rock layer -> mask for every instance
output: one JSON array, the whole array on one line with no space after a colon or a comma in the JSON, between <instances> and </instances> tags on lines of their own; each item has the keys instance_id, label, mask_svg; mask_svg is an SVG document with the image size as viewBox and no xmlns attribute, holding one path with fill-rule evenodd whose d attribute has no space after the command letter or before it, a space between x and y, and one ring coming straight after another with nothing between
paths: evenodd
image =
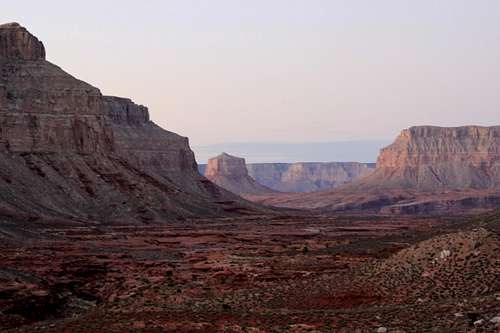
<instances>
[{"instance_id":1,"label":"rock layer","mask_svg":"<svg viewBox=\"0 0 500 333\"><path fill-rule=\"evenodd\" d=\"M17 23L10 23L6 24L0 25L0 58L5 59L18 60L16 59L29 60L38 60L45 59L45 49L42 42L32 35L24 28Z\"/></svg>"},{"instance_id":2,"label":"rock layer","mask_svg":"<svg viewBox=\"0 0 500 333\"><path fill-rule=\"evenodd\" d=\"M282 192L312 192L333 189L368 175L374 171L375 165L368 163L346 162L341 162L319 163L310 162L306 163L277 163L247 164L249 175L260 183L272 189Z\"/></svg>"},{"instance_id":3,"label":"rock layer","mask_svg":"<svg viewBox=\"0 0 500 333\"><path fill-rule=\"evenodd\" d=\"M45 53L42 43L18 24L0 25L0 216L41 219L45 216L115 222L150 221L201 215L222 215L256 208L213 184L198 174L195 160L186 138L164 130L149 120L148 109L125 98L103 96L98 89L73 77L44 59Z\"/></svg>"},{"instance_id":4,"label":"rock layer","mask_svg":"<svg viewBox=\"0 0 500 333\"><path fill-rule=\"evenodd\" d=\"M256 194L273 193L274 191L260 184L250 177L246 166L245 159L233 156L223 152L222 154L209 160L205 170L205 177L220 186L236 194Z\"/></svg>"},{"instance_id":5,"label":"rock layer","mask_svg":"<svg viewBox=\"0 0 500 333\"><path fill-rule=\"evenodd\" d=\"M448 128L428 126L420 126L403 130L394 143L382 150L377 161L377 170L372 176L364 180L363 187L409 188L421 190L452 189L468 189L495 188L500 187L500 126L487 127L471 126Z\"/></svg>"},{"instance_id":6,"label":"rock layer","mask_svg":"<svg viewBox=\"0 0 500 333\"><path fill-rule=\"evenodd\" d=\"M269 205L293 208L312 208L324 211L361 211L388 214L400 213L407 214L431 214L436 213L459 214L472 211L493 209L500 206L500 126L487 127L471 126L448 128L428 126L420 126L403 130L393 144L381 150L376 169L372 174L344 186L336 190L318 193L246 196L246 198Z\"/></svg>"}]
</instances>

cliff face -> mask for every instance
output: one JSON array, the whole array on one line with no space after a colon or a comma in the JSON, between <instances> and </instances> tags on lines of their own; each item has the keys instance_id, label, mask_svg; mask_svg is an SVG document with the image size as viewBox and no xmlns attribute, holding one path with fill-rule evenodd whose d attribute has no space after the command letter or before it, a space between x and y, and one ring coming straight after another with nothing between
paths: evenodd
<instances>
[{"instance_id":1,"label":"cliff face","mask_svg":"<svg viewBox=\"0 0 500 333\"><path fill-rule=\"evenodd\" d=\"M45 50L42 43L18 24L0 25L0 214L30 214L34 216L46 215L112 221L132 221L194 216L202 214L215 215L240 209L227 205L240 199L214 185L198 174L193 152L189 149L188 139L162 129L150 121L147 108L136 104L127 99L102 95L98 89L71 76L58 67L45 60Z\"/></svg>"},{"instance_id":2,"label":"cliff face","mask_svg":"<svg viewBox=\"0 0 500 333\"><path fill-rule=\"evenodd\" d=\"M10 23L6 24L0 25L0 58L15 60L19 59L24 60L38 60L45 59L45 49L42 42L32 35L24 28L17 23Z\"/></svg>"},{"instance_id":3,"label":"cliff face","mask_svg":"<svg viewBox=\"0 0 500 333\"><path fill-rule=\"evenodd\" d=\"M209 179L218 176L243 177L248 176L248 173L246 167L245 159L233 156L226 153L222 153L222 154L209 160L205 172L205 176Z\"/></svg>"},{"instance_id":4,"label":"cliff face","mask_svg":"<svg viewBox=\"0 0 500 333\"><path fill-rule=\"evenodd\" d=\"M500 187L500 126L489 127L471 126L448 128L425 126L421 126L403 130L393 144L382 150L377 161L377 170L373 175L365 180L364 184L381 187L400 188L411 188L421 190L452 189L465 189L469 188L482 189Z\"/></svg>"},{"instance_id":5,"label":"cliff face","mask_svg":"<svg viewBox=\"0 0 500 333\"><path fill-rule=\"evenodd\" d=\"M209 160L205 170L205 177L221 187L239 195L246 194L257 194L272 193L272 190L260 184L250 177L246 168L245 159L233 156L226 153L220 155Z\"/></svg>"},{"instance_id":6,"label":"cliff face","mask_svg":"<svg viewBox=\"0 0 500 333\"><path fill-rule=\"evenodd\" d=\"M351 162L333 162L329 163L277 163L247 164L249 175L260 183L275 190L283 192L311 192L332 189L338 187L362 177L369 175L374 170L375 164Z\"/></svg>"},{"instance_id":7,"label":"cliff face","mask_svg":"<svg viewBox=\"0 0 500 333\"><path fill-rule=\"evenodd\" d=\"M427 126L420 126L403 130L393 144L381 150L375 171L369 175L335 190L315 193L246 196L252 200L269 205L293 208L310 208L328 211L359 211L388 214L431 214L435 213L458 214L465 212L487 210L500 207L500 126L489 127L469 126L450 128Z\"/></svg>"}]
</instances>

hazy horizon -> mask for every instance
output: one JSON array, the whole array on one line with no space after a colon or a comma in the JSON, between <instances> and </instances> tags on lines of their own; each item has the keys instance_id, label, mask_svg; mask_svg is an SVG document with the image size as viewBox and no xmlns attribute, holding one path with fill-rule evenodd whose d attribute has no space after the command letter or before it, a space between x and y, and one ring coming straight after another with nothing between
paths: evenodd
<instances>
[{"instance_id":1,"label":"hazy horizon","mask_svg":"<svg viewBox=\"0 0 500 333\"><path fill-rule=\"evenodd\" d=\"M497 92L500 82L500 2L491 0L469 1L464 0L422 1L399 0L361 1L341 1L313 0L306 1L264 0L244 1L216 0L208 2L190 0L178 1L122 1L118 4L93 0L84 2L16 0L2 4L1 23L17 21L43 41L47 50L47 59L77 77L101 89L104 94L124 96L149 107L152 119L162 127L188 137L193 148L220 142L278 142L293 143L375 140L392 140L402 129L415 125L459 126L468 124L493 125L500 123L500 96Z\"/></svg>"},{"instance_id":2,"label":"hazy horizon","mask_svg":"<svg viewBox=\"0 0 500 333\"><path fill-rule=\"evenodd\" d=\"M376 162L380 149L391 143L387 140L360 140L355 141L314 142L306 143L254 142L224 143L195 146L190 147L195 153L196 159L199 164L203 164L207 163L208 159L225 152L231 155L245 158L247 163L285 163L308 162L351 162L374 163Z\"/></svg>"}]
</instances>

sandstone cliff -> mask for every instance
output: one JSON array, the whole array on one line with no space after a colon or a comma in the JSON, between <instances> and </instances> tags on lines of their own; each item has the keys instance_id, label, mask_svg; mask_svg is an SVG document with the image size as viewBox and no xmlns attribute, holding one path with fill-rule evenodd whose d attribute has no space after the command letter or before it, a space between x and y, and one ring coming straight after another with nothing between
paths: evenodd
<instances>
[{"instance_id":1,"label":"sandstone cliff","mask_svg":"<svg viewBox=\"0 0 500 333\"><path fill-rule=\"evenodd\" d=\"M489 127L469 126L450 128L427 126L411 127L402 131L393 144L382 150L379 156L375 173L361 182L360 187L376 187L414 189L431 191L441 189L484 189L500 187L500 126Z\"/></svg>"},{"instance_id":2,"label":"sandstone cliff","mask_svg":"<svg viewBox=\"0 0 500 333\"><path fill-rule=\"evenodd\" d=\"M146 221L204 215L221 215L231 212L245 211L254 208L230 193L217 187L198 174L193 152L189 149L188 139L162 129L150 121L147 108L124 98L103 96L98 89L69 75L60 68L45 60L45 50L41 42L17 23L0 25L0 215L14 217L21 216L39 219L45 216L113 222Z\"/></svg>"},{"instance_id":3,"label":"sandstone cliff","mask_svg":"<svg viewBox=\"0 0 500 333\"><path fill-rule=\"evenodd\" d=\"M489 127L469 126L450 128L427 126L420 126L404 130L390 146L381 150L376 169L372 174L345 185L336 190L316 193L246 196L247 198L261 203L283 207L317 209L323 211L365 211L390 214L397 213L422 214L439 213L461 213L465 211L486 210L500 207L500 126Z\"/></svg>"},{"instance_id":4,"label":"sandstone cliff","mask_svg":"<svg viewBox=\"0 0 500 333\"><path fill-rule=\"evenodd\" d=\"M351 162L341 162L319 163L309 162L307 163L267 163L247 164L247 168L250 176L260 183L272 189L282 192L312 192L333 189L360 178L369 175L375 168L375 164Z\"/></svg>"},{"instance_id":5,"label":"sandstone cliff","mask_svg":"<svg viewBox=\"0 0 500 333\"><path fill-rule=\"evenodd\" d=\"M27 60L38 60L45 59L45 49L42 42L32 35L24 28L17 23L8 23L0 25L0 57L3 59L18 60L16 59Z\"/></svg>"},{"instance_id":6,"label":"sandstone cliff","mask_svg":"<svg viewBox=\"0 0 500 333\"><path fill-rule=\"evenodd\" d=\"M246 168L245 159L233 156L223 152L222 154L209 160L205 170L205 177L225 189L237 194L256 194L273 193L274 191L260 184L250 177Z\"/></svg>"}]
</instances>

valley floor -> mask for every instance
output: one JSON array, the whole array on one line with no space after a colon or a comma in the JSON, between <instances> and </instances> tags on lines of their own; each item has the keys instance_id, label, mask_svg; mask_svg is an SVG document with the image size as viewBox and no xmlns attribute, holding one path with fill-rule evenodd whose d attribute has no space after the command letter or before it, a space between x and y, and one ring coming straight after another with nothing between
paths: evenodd
<instances>
[{"instance_id":1,"label":"valley floor","mask_svg":"<svg viewBox=\"0 0 500 333\"><path fill-rule=\"evenodd\" d=\"M500 217L491 214L480 218L423 218L371 216L250 217L238 219L201 220L158 226L62 226L57 229L40 226L37 241L32 236L11 242L7 236L0 244L0 332L320 332L384 332L383 327L389 332L499 332L500 326L494 319L500 315L500 256L499 249Z\"/></svg>"}]
</instances>

